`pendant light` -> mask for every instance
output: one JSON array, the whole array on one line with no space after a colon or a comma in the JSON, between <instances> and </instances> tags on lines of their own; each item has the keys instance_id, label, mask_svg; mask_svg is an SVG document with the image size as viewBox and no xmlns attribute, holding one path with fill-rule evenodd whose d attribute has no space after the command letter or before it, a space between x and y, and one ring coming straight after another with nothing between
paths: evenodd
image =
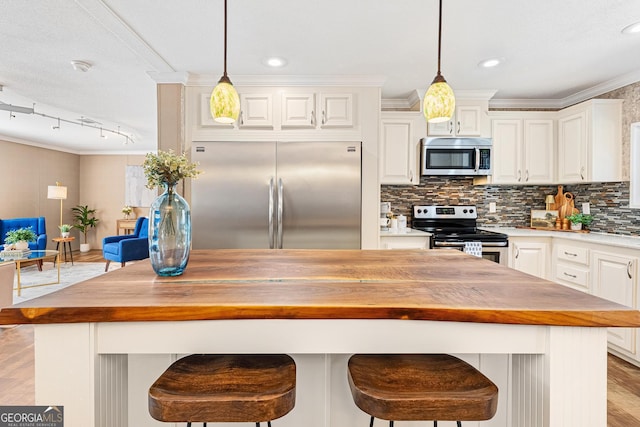
<instances>
[{"instance_id":1,"label":"pendant light","mask_svg":"<svg viewBox=\"0 0 640 427\"><path fill-rule=\"evenodd\" d=\"M213 118L216 122L228 124L234 123L238 118L240 111L240 103L238 94L231 82L227 74L227 0L224 0L224 72L217 85L212 92L210 100L210 111Z\"/></svg>"},{"instance_id":2,"label":"pendant light","mask_svg":"<svg viewBox=\"0 0 640 427\"><path fill-rule=\"evenodd\" d=\"M450 120L455 110L455 96L451 88L441 74L440 68L441 56L442 11L442 0L439 0L439 23L438 46L438 66L437 73L431 85L428 89L424 97L423 110L427 122L432 123L442 122Z\"/></svg>"}]
</instances>

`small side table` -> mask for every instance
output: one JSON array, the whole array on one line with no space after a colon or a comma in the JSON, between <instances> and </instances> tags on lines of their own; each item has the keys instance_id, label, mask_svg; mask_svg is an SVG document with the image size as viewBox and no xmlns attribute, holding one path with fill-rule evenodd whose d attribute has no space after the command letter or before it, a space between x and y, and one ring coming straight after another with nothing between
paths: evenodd
<instances>
[{"instance_id":1,"label":"small side table","mask_svg":"<svg viewBox=\"0 0 640 427\"><path fill-rule=\"evenodd\" d=\"M132 218L134 219L118 219L116 220L117 224L117 235L120 235L120 231L123 230L125 235L126 234L130 234L134 231L137 220L138 219Z\"/></svg>"},{"instance_id":2,"label":"small side table","mask_svg":"<svg viewBox=\"0 0 640 427\"><path fill-rule=\"evenodd\" d=\"M52 241L56 242L56 250L59 251L59 243L63 243L64 258L65 264L67 261L67 246L65 246L65 242L68 246L72 264L73 267L73 257L71 245L71 242L75 240L75 237L56 237L58 238L53 238Z\"/></svg>"}]
</instances>

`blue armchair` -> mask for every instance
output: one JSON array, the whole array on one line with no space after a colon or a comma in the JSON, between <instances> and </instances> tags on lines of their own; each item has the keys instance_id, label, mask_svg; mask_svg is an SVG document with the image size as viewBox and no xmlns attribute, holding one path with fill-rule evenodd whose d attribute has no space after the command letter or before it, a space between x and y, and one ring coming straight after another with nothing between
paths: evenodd
<instances>
[{"instance_id":1,"label":"blue armchair","mask_svg":"<svg viewBox=\"0 0 640 427\"><path fill-rule=\"evenodd\" d=\"M36 242L29 242L29 249L34 250L45 250L47 243L46 227L45 222L45 217L31 217L29 218L0 219L0 249L4 248L5 239L7 231L16 230L21 228L32 227L37 237Z\"/></svg>"},{"instance_id":2,"label":"blue armchair","mask_svg":"<svg viewBox=\"0 0 640 427\"><path fill-rule=\"evenodd\" d=\"M148 218L144 217L139 217L136 223L133 234L104 237L102 246L103 252L103 256L106 260L105 272L107 272L111 261L120 262L123 268L127 261L141 260L149 257L148 228Z\"/></svg>"}]
</instances>

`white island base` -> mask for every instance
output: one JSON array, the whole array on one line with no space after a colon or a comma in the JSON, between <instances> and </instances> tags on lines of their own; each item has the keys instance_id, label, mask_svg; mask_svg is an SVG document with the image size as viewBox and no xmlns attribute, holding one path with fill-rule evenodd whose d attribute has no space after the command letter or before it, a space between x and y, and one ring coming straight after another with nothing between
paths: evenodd
<instances>
[{"instance_id":1,"label":"white island base","mask_svg":"<svg viewBox=\"0 0 640 427\"><path fill-rule=\"evenodd\" d=\"M172 426L152 420L147 411L147 392L150 385L178 356L193 353L288 353L295 359L297 366L297 384L296 405L292 412L273 423L274 427L368 427L368 417L353 404L347 383L346 362L352 353L450 353L469 361L499 386L498 412L492 420L481 422L465 422L463 427L605 427L607 420L607 391L606 328L514 325L404 320L271 320L237 320L48 324L35 325L36 405L64 405L65 427L125 427ZM395 426L425 426L424 422L398 422ZM223 427L242 425L235 424L211 424ZM443 422L439 426L448 427L456 424ZM388 425L382 421L377 421L376 426Z\"/></svg>"}]
</instances>

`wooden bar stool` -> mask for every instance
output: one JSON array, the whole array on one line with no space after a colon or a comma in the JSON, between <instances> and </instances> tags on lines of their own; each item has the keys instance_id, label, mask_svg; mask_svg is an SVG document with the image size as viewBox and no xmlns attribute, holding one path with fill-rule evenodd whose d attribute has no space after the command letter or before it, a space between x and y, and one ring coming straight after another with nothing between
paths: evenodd
<instances>
[{"instance_id":1,"label":"wooden bar stool","mask_svg":"<svg viewBox=\"0 0 640 427\"><path fill-rule=\"evenodd\" d=\"M491 419L495 414L497 407L498 387L481 373L469 364L453 356L441 354L429 355L422 354L370 355L355 354L348 361L348 381L354 401L359 408L371 416L370 426L373 426L374 418L389 420L392 427L394 421L410 421L433 420L436 427L438 421L456 421L459 427L462 421L481 421Z\"/></svg>"},{"instance_id":2,"label":"wooden bar stool","mask_svg":"<svg viewBox=\"0 0 640 427\"><path fill-rule=\"evenodd\" d=\"M149 391L149 413L154 419L165 422L187 422L188 427L194 422L202 422L205 427L207 422L255 422L257 426L266 421L270 427L270 421L282 417L293 409L295 402L296 380L296 365L289 355L228 355L194 354L177 360L154 382Z\"/></svg>"}]
</instances>

